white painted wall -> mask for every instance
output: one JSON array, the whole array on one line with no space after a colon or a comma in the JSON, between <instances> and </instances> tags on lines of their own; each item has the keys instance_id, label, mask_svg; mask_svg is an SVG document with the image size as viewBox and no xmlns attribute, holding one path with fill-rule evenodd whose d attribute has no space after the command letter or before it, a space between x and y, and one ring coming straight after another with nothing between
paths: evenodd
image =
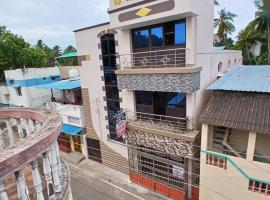
<instances>
[{"instance_id":1,"label":"white painted wall","mask_svg":"<svg viewBox=\"0 0 270 200\"><path fill-rule=\"evenodd\" d=\"M89 97L93 127L99 138L107 145L112 149L116 151L126 158L127 158L127 149L125 145L108 140L107 136L110 132L106 129L106 125L108 125L108 121L104 119L107 115L107 111L103 110L107 103L102 99L105 95L105 91L102 91L102 86L104 86L104 82L101 81L101 77L104 75L102 70L100 70L100 66L103 62L99 60L99 55L101 54L101 50L98 49L99 38L97 36L101 31L109 28L108 24L91 29L89 29L75 33L76 44L78 51L78 55L90 55L92 60L82 62L82 67L80 68L81 82L81 87L89 89Z\"/></svg>"}]
</instances>

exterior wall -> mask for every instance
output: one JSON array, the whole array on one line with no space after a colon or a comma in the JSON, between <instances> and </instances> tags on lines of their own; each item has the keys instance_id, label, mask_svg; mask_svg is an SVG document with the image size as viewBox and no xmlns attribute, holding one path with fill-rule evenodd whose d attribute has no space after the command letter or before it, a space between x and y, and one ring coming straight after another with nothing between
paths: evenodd
<instances>
[{"instance_id":1,"label":"exterior wall","mask_svg":"<svg viewBox=\"0 0 270 200\"><path fill-rule=\"evenodd\" d=\"M148 91L156 91L171 92L175 92L190 93L200 88L200 72L196 72L198 73L191 74L185 73L187 74L154 74L142 75L138 74L122 75L118 75L118 88L121 89L135 90Z\"/></svg>"},{"instance_id":2,"label":"exterior wall","mask_svg":"<svg viewBox=\"0 0 270 200\"><path fill-rule=\"evenodd\" d=\"M68 124L79 127L85 127L84 118L83 106L64 104L52 102L47 102L47 108L50 109L58 111L61 114L63 121L64 124ZM69 118L70 117L71 117L79 119L78 122L78 123L70 121Z\"/></svg>"},{"instance_id":3,"label":"exterior wall","mask_svg":"<svg viewBox=\"0 0 270 200\"><path fill-rule=\"evenodd\" d=\"M269 198L264 194L256 193L248 190L249 184L249 180L258 180L266 182L270 180L270 169L269 164L262 163L231 156L225 155L207 151L207 145L209 138L210 138L208 134L210 129L209 126L204 124L202 128L201 155L200 176L201 176L200 183L200 200L232 199L249 199L264 200ZM206 154L215 155L222 157L227 159L227 165L226 169L219 168L215 166L209 165L206 164ZM253 144L255 143L256 137L250 137L254 133L250 133L248 149L247 152L254 152ZM259 169L260 173L257 173Z\"/></svg>"},{"instance_id":4,"label":"exterior wall","mask_svg":"<svg viewBox=\"0 0 270 200\"><path fill-rule=\"evenodd\" d=\"M75 69L78 70L79 73L80 66L62 66L60 67L59 68L62 80L63 79L67 79L71 78L69 74L69 72L71 69Z\"/></svg>"},{"instance_id":5,"label":"exterior wall","mask_svg":"<svg viewBox=\"0 0 270 200\"><path fill-rule=\"evenodd\" d=\"M93 117L97 117L96 116L92 111L93 108L96 112L96 108L90 104L93 104L89 98L90 97L90 93L88 88L84 88L83 90L82 88L83 106L84 114L85 118L86 128L87 133L83 143L86 144L86 137L87 138L95 139L96 140L100 140L101 148L102 163L107 166L120 171L124 173L128 173L128 162L127 158L120 154L120 153L119 149L123 148L127 151L127 147L121 144L113 143L102 138L102 134L99 129L95 127L96 121L93 120ZM87 144L86 148L82 150L86 158L88 158L88 153ZM102 120L102 122L104 121L106 120ZM99 125L102 126L102 124Z\"/></svg>"},{"instance_id":6,"label":"exterior wall","mask_svg":"<svg viewBox=\"0 0 270 200\"><path fill-rule=\"evenodd\" d=\"M29 68L23 69L9 70L5 71L5 75L9 96L9 104L12 105L27 107L37 107L42 105L51 100L51 91L32 87L31 86L52 82L53 80L49 77L57 77L57 81L61 79L59 69L58 67L52 67L48 68ZM18 96L16 91L16 87L21 87L21 91L22 95ZM60 96L59 91L55 91L54 94L56 96ZM10 84L10 80L14 80L14 85ZM44 81L43 78L47 78Z\"/></svg>"}]
</instances>

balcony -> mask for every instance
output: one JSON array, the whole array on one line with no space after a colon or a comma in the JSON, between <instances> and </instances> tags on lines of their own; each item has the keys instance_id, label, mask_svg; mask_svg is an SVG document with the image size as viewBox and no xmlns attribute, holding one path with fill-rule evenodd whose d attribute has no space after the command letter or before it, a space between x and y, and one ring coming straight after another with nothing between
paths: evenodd
<instances>
[{"instance_id":1,"label":"balcony","mask_svg":"<svg viewBox=\"0 0 270 200\"><path fill-rule=\"evenodd\" d=\"M1 200L16 199L36 199L40 200L47 199L73 199L70 190L70 174L68 166L66 164L60 157L57 139L59 135L62 122L60 114L43 109L25 109L14 108L10 109L0 109L0 194Z\"/></svg>"},{"instance_id":2,"label":"balcony","mask_svg":"<svg viewBox=\"0 0 270 200\"><path fill-rule=\"evenodd\" d=\"M193 130L188 130L187 127L188 119L184 118L180 118L167 116L135 112L137 113L130 112L126 112L127 119L128 139L128 144L135 145L144 146L163 151L170 153L174 153L180 156L186 156L191 157L197 151L192 144L198 139L199 135L199 131Z\"/></svg>"},{"instance_id":3,"label":"balcony","mask_svg":"<svg viewBox=\"0 0 270 200\"><path fill-rule=\"evenodd\" d=\"M196 91L200 88L200 72L202 68L198 67L193 67L190 60L190 50L183 48L178 48L174 49L170 49L153 51L143 52L121 55L119 55L119 61L118 61L120 68L116 72L118 80L118 85L119 89L121 89L151 91L176 92L183 92L188 93Z\"/></svg>"}]
</instances>

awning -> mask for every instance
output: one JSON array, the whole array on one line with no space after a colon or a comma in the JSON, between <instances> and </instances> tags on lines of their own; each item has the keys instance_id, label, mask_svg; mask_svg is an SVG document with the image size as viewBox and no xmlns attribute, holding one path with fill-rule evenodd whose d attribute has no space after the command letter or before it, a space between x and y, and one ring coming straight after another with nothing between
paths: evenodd
<instances>
[{"instance_id":1,"label":"awning","mask_svg":"<svg viewBox=\"0 0 270 200\"><path fill-rule=\"evenodd\" d=\"M64 80L60 81L57 81L52 83L39 85L33 87L38 88L46 89L63 90L69 90L79 88L81 87L81 84L79 80Z\"/></svg>"},{"instance_id":2,"label":"awning","mask_svg":"<svg viewBox=\"0 0 270 200\"><path fill-rule=\"evenodd\" d=\"M82 132L83 128L79 127L66 124L63 124L61 131L63 133L73 136L80 134Z\"/></svg>"},{"instance_id":3,"label":"awning","mask_svg":"<svg viewBox=\"0 0 270 200\"><path fill-rule=\"evenodd\" d=\"M69 52L71 53L64 54L58 57L56 57L57 59L62 58L71 58L79 56L77 54L77 52Z\"/></svg>"}]
</instances>

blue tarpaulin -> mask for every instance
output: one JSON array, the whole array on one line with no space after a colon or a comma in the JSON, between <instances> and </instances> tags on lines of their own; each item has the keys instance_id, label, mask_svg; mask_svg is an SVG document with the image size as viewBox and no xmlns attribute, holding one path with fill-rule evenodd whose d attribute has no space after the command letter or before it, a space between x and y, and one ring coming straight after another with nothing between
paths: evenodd
<instances>
[{"instance_id":1,"label":"blue tarpaulin","mask_svg":"<svg viewBox=\"0 0 270 200\"><path fill-rule=\"evenodd\" d=\"M69 90L79 88L81 87L81 84L79 80L63 80L61 81L57 81L52 83L39 85L37 86L35 86L33 87L45 89L64 90Z\"/></svg>"},{"instance_id":2,"label":"blue tarpaulin","mask_svg":"<svg viewBox=\"0 0 270 200\"><path fill-rule=\"evenodd\" d=\"M61 131L61 132L72 136L77 135L81 133L82 129L81 127L74 126L66 124L63 124Z\"/></svg>"}]
</instances>

